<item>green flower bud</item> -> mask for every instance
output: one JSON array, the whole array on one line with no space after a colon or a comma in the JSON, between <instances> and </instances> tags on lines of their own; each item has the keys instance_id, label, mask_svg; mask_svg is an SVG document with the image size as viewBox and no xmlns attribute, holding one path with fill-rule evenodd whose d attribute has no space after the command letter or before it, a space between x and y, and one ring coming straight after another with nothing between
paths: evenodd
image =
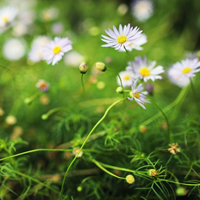
<instances>
[{"instance_id":1,"label":"green flower bud","mask_svg":"<svg viewBox=\"0 0 200 200\"><path fill-rule=\"evenodd\" d=\"M100 70L98 71L104 71L102 72L106 71L106 67L104 63L102 62L97 62L95 65L96 69Z\"/></svg>"},{"instance_id":2,"label":"green flower bud","mask_svg":"<svg viewBox=\"0 0 200 200\"><path fill-rule=\"evenodd\" d=\"M84 62L82 62L79 67L80 72L83 74L84 74L88 71L88 67L86 63Z\"/></svg>"},{"instance_id":3,"label":"green flower bud","mask_svg":"<svg viewBox=\"0 0 200 200\"><path fill-rule=\"evenodd\" d=\"M135 182L135 179L133 175L130 174L125 177L127 178L125 178L127 183L132 184Z\"/></svg>"},{"instance_id":4,"label":"green flower bud","mask_svg":"<svg viewBox=\"0 0 200 200\"><path fill-rule=\"evenodd\" d=\"M82 186L78 186L77 189L78 192L81 192L82 190Z\"/></svg>"},{"instance_id":5,"label":"green flower bud","mask_svg":"<svg viewBox=\"0 0 200 200\"><path fill-rule=\"evenodd\" d=\"M186 189L182 187L178 187L176 190L177 197L178 196L183 196L187 194L187 190Z\"/></svg>"},{"instance_id":6,"label":"green flower bud","mask_svg":"<svg viewBox=\"0 0 200 200\"><path fill-rule=\"evenodd\" d=\"M121 87L117 87L116 92L122 94L123 92L123 88Z\"/></svg>"},{"instance_id":7,"label":"green flower bud","mask_svg":"<svg viewBox=\"0 0 200 200\"><path fill-rule=\"evenodd\" d=\"M147 171L147 174L152 177L156 177L158 174L156 170L155 169L151 169Z\"/></svg>"},{"instance_id":8,"label":"green flower bud","mask_svg":"<svg viewBox=\"0 0 200 200\"><path fill-rule=\"evenodd\" d=\"M44 114L40 117L44 120L48 119L48 115Z\"/></svg>"}]
</instances>

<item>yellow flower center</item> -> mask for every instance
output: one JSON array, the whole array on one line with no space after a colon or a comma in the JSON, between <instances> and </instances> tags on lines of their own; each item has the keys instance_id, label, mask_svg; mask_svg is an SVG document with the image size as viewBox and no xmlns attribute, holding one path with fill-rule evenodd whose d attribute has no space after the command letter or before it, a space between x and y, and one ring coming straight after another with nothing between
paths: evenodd
<instances>
[{"instance_id":1,"label":"yellow flower center","mask_svg":"<svg viewBox=\"0 0 200 200\"><path fill-rule=\"evenodd\" d=\"M3 22L7 23L8 21L8 17L3 17Z\"/></svg>"},{"instance_id":2,"label":"yellow flower center","mask_svg":"<svg viewBox=\"0 0 200 200\"><path fill-rule=\"evenodd\" d=\"M144 67L140 69L139 73L143 76L149 76L150 74L150 70L146 67Z\"/></svg>"},{"instance_id":3,"label":"yellow flower center","mask_svg":"<svg viewBox=\"0 0 200 200\"><path fill-rule=\"evenodd\" d=\"M39 87L42 88L47 88L47 84L44 82L42 82Z\"/></svg>"},{"instance_id":4,"label":"yellow flower center","mask_svg":"<svg viewBox=\"0 0 200 200\"><path fill-rule=\"evenodd\" d=\"M185 68L181 71L185 74L189 73L191 70L191 68L189 67L187 67Z\"/></svg>"},{"instance_id":5,"label":"yellow flower center","mask_svg":"<svg viewBox=\"0 0 200 200\"><path fill-rule=\"evenodd\" d=\"M139 98L140 96L139 92L136 93L132 95L136 98Z\"/></svg>"},{"instance_id":6,"label":"yellow flower center","mask_svg":"<svg viewBox=\"0 0 200 200\"><path fill-rule=\"evenodd\" d=\"M127 40L127 36L123 35L122 35L117 38L117 42L121 44L125 43Z\"/></svg>"},{"instance_id":7,"label":"yellow flower center","mask_svg":"<svg viewBox=\"0 0 200 200\"><path fill-rule=\"evenodd\" d=\"M126 80L130 80L130 75L126 75L126 77L125 75L123 79Z\"/></svg>"},{"instance_id":8,"label":"yellow flower center","mask_svg":"<svg viewBox=\"0 0 200 200\"><path fill-rule=\"evenodd\" d=\"M53 53L56 54L60 52L61 50L62 49L58 46L57 46L53 49Z\"/></svg>"}]
</instances>

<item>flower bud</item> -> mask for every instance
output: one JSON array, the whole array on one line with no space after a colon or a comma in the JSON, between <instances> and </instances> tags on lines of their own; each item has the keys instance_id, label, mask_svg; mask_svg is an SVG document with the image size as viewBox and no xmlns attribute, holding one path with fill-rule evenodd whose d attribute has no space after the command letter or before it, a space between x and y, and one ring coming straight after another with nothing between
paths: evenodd
<instances>
[{"instance_id":1,"label":"flower bud","mask_svg":"<svg viewBox=\"0 0 200 200\"><path fill-rule=\"evenodd\" d=\"M86 63L84 62L82 62L79 67L80 72L83 74L84 74L88 71L88 67Z\"/></svg>"},{"instance_id":2,"label":"flower bud","mask_svg":"<svg viewBox=\"0 0 200 200\"><path fill-rule=\"evenodd\" d=\"M184 188L182 187L178 187L176 190L177 197L178 196L182 196L186 195L188 191Z\"/></svg>"},{"instance_id":3,"label":"flower bud","mask_svg":"<svg viewBox=\"0 0 200 200\"><path fill-rule=\"evenodd\" d=\"M133 176L129 174L129 175L126 176L126 182L130 184L132 184L136 181L135 180L134 176Z\"/></svg>"},{"instance_id":4,"label":"flower bud","mask_svg":"<svg viewBox=\"0 0 200 200\"><path fill-rule=\"evenodd\" d=\"M123 88L121 87L117 87L116 92L122 94L123 92Z\"/></svg>"},{"instance_id":5,"label":"flower bud","mask_svg":"<svg viewBox=\"0 0 200 200\"><path fill-rule=\"evenodd\" d=\"M40 117L44 120L48 119L48 115L44 114Z\"/></svg>"},{"instance_id":6,"label":"flower bud","mask_svg":"<svg viewBox=\"0 0 200 200\"><path fill-rule=\"evenodd\" d=\"M158 174L156 170L155 169L152 169L148 170L147 174L152 177L156 177Z\"/></svg>"},{"instance_id":7,"label":"flower bud","mask_svg":"<svg viewBox=\"0 0 200 200\"><path fill-rule=\"evenodd\" d=\"M139 130L141 133L145 133L148 129L145 125L140 125Z\"/></svg>"},{"instance_id":8,"label":"flower bud","mask_svg":"<svg viewBox=\"0 0 200 200\"><path fill-rule=\"evenodd\" d=\"M82 190L82 186L78 186L77 189L78 192L81 192Z\"/></svg>"},{"instance_id":9,"label":"flower bud","mask_svg":"<svg viewBox=\"0 0 200 200\"><path fill-rule=\"evenodd\" d=\"M97 62L95 65L96 69L100 70L98 71L104 71L102 72L106 71L106 67L104 63L100 62Z\"/></svg>"}]
</instances>

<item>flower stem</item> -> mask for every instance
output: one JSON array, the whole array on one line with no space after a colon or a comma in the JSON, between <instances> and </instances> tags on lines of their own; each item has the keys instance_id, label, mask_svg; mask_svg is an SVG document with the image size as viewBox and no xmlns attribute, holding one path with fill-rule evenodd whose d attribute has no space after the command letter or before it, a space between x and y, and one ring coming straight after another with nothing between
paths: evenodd
<instances>
[{"instance_id":1,"label":"flower stem","mask_svg":"<svg viewBox=\"0 0 200 200\"><path fill-rule=\"evenodd\" d=\"M93 159L91 161L94 163L101 169L105 172L114 177L120 179L126 179L124 177L120 177L112 173L103 167L100 163Z\"/></svg>"},{"instance_id":2,"label":"flower stem","mask_svg":"<svg viewBox=\"0 0 200 200\"><path fill-rule=\"evenodd\" d=\"M163 111L155 102L152 98L150 98L152 103L159 109L157 110L161 110L160 111L164 117L166 121L167 125L168 137L170 143L171 143L173 139L172 138L171 132L170 129L169 121L167 117Z\"/></svg>"},{"instance_id":3,"label":"flower stem","mask_svg":"<svg viewBox=\"0 0 200 200\"><path fill-rule=\"evenodd\" d=\"M81 82L83 89L84 92L85 90L85 89L83 81L83 76L84 74L82 72L81 77Z\"/></svg>"},{"instance_id":4,"label":"flower stem","mask_svg":"<svg viewBox=\"0 0 200 200\"><path fill-rule=\"evenodd\" d=\"M109 106L102 117L95 125L89 133L85 140L80 148L80 150L79 151L71 162L66 171L64 176L61 189L60 194L60 198L61 198L64 188L65 181L67 176L67 174L69 170L77 158L77 157L83 148L90 136L94 131L98 125L102 122L107 115L111 108L115 106L117 104L124 100L125 99L121 99L119 100L118 100Z\"/></svg>"}]
</instances>

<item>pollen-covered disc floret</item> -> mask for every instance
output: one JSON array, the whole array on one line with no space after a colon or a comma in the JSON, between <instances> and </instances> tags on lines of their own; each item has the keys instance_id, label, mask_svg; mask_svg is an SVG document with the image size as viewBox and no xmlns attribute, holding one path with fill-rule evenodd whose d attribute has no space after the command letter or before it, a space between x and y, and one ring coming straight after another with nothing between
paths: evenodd
<instances>
[{"instance_id":1,"label":"pollen-covered disc floret","mask_svg":"<svg viewBox=\"0 0 200 200\"><path fill-rule=\"evenodd\" d=\"M40 79L42 80L40 80L36 83L36 87L40 90L44 92L47 92L49 89L49 83L44 80Z\"/></svg>"},{"instance_id":2,"label":"pollen-covered disc floret","mask_svg":"<svg viewBox=\"0 0 200 200\"><path fill-rule=\"evenodd\" d=\"M120 81L119 77L117 77L117 82L119 86L121 86L121 82L122 81L122 86L125 87L131 87L134 76L133 72L129 71L123 71L119 73L120 78L121 77L121 81Z\"/></svg>"},{"instance_id":3,"label":"pollen-covered disc floret","mask_svg":"<svg viewBox=\"0 0 200 200\"><path fill-rule=\"evenodd\" d=\"M122 51L126 51L126 49L130 51L133 49L131 48L126 48L132 43L137 42L137 41L141 36L142 31L138 30L140 29L136 27L135 28L131 27L130 24L124 26L123 28L121 24L119 26L119 30L114 26L113 25L113 30L109 29L104 31L108 34L108 36L102 35L102 39L100 39L108 44L101 45L103 46L101 47L112 47L116 49L114 50Z\"/></svg>"},{"instance_id":4,"label":"pollen-covered disc floret","mask_svg":"<svg viewBox=\"0 0 200 200\"><path fill-rule=\"evenodd\" d=\"M72 42L67 38L54 37L56 38L54 40L49 42L43 50L43 56L44 60L46 60L48 64L52 63L52 65L54 65L59 61L61 60L64 54L72 49Z\"/></svg>"},{"instance_id":5,"label":"pollen-covered disc floret","mask_svg":"<svg viewBox=\"0 0 200 200\"><path fill-rule=\"evenodd\" d=\"M129 94L130 97L127 98L131 101L134 99L143 109L146 109L144 105L144 103L150 103L148 102L150 101L146 100L146 96L148 93L147 91L143 91L144 88L143 87L141 82L137 87L137 81L139 80L134 80L136 81L132 81L132 90Z\"/></svg>"},{"instance_id":6,"label":"pollen-covered disc floret","mask_svg":"<svg viewBox=\"0 0 200 200\"><path fill-rule=\"evenodd\" d=\"M195 75L195 73L200 71L200 63L197 58L193 59L187 59L183 60L180 62L178 62L173 65L172 66L169 71L169 76L170 78L173 77L173 79L181 80L184 77L188 78L196 76Z\"/></svg>"},{"instance_id":7,"label":"pollen-covered disc floret","mask_svg":"<svg viewBox=\"0 0 200 200\"><path fill-rule=\"evenodd\" d=\"M5 27L11 24L14 20L18 12L18 11L15 7L7 6L0 9L0 27Z\"/></svg>"},{"instance_id":8,"label":"pollen-covered disc floret","mask_svg":"<svg viewBox=\"0 0 200 200\"><path fill-rule=\"evenodd\" d=\"M157 79L162 79L162 76L159 75L164 72L164 70L162 66L159 66L155 67L156 63L155 61L149 61L148 63L146 57L142 58L143 57L136 57L134 62L128 62L128 67L125 69L128 71L133 71L134 74L136 78L144 79L145 82L150 79L153 81L155 81Z\"/></svg>"}]
</instances>

